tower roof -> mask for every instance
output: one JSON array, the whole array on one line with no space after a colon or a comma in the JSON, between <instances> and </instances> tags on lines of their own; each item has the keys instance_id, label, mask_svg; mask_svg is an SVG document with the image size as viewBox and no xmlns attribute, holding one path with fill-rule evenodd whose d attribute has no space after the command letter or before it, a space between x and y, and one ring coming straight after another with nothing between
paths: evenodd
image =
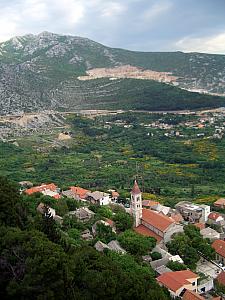
<instances>
[{"instance_id":1,"label":"tower roof","mask_svg":"<svg viewBox=\"0 0 225 300\"><path fill-rule=\"evenodd\" d=\"M132 194L136 194L136 195L141 193L141 192L138 185L136 180L135 180L133 188L131 192Z\"/></svg>"}]
</instances>

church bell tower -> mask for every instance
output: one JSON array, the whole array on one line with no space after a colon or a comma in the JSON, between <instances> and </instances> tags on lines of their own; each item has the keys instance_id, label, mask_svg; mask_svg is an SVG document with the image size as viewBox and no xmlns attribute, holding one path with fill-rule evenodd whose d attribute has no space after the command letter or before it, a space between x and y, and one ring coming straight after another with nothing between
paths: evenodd
<instances>
[{"instance_id":1,"label":"church bell tower","mask_svg":"<svg viewBox=\"0 0 225 300\"><path fill-rule=\"evenodd\" d=\"M140 190L136 180L135 180L133 188L131 192L131 213L134 219L134 226L136 227L140 225L141 224L142 212L142 194Z\"/></svg>"}]
</instances>

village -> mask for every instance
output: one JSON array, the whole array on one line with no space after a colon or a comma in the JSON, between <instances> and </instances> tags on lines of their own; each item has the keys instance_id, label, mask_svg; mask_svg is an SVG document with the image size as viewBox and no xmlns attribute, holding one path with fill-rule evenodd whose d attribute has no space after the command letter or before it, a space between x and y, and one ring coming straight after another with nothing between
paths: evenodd
<instances>
[{"instance_id":1,"label":"village","mask_svg":"<svg viewBox=\"0 0 225 300\"><path fill-rule=\"evenodd\" d=\"M69 112L45 111L45 112L29 114L24 113L19 115L11 116L1 116L0 121L0 140L4 141L13 142L15 138L23 137L38 134L46 135L59 133L65 131L70 127L67 121L68 116L75 115L82 116L91 119L99 118L105 129L110 129L114 126L122 127L128 129L138 125L147 129L152 129L159 130L154 132L155 135L160 135L162 134L167 137L186 138L209 138L220 139L223 137L225 130L224 118L225 112L223 108L220 109L204 111L176 111L178 112L160 111L156 112L152 111L137 111L134 113L138 115L140 114L149 115L152 119L151 123L147 121L148 117L144 122L127 122L123 119L123 115L127 113L133 113L133 111L117 110L118 111L102 110L84 110ZM115 117L113 121L109 117ZM154 120L154 116L158 116L158 118ZM148 135L153 136L152 131Z\"/></svg>"},{"instance_id":2,"label":"village","mask_svg":"<svg viewBox=\"0 0 225 300\"><path fill-rule=\"evenodd\" d=\"M187 201L182 201L176 204L174 209L155 200L142 198L142 193L136 180L130 193L129 205L120 203L120 195L116 190L98 191L93 191L77 186L72 186L66 190L62 190L53 183L35 186L29 181L20 182L20 192L29 198L37 194L42 195L42 200L51 198L53 202L45 201L39 203L36 209L39 214L50 217L61 227L66 220L76 220L82 224L80 238L90 244L97 238L97 242L92 246L99 252L114 251L123 255L129 251L119 237L120 225L115 215L119 212L124 212L121 216L125 219L129 215L132 221L131 227L133 232L139 236L150 237L154 243L154 248L149 250L142 257L143 262L154 270L157 282L168 290L171 297L185 300L196 299L224 299L225 275L225 215L222 213L225 207L225 198L218 198L212 206L204 204L197 204ZM194 246L196 251L193 255L197 255L196 261L191 261L191 255L175 247L177 243L181 246L182 238L191 236L194 244L195 238L198 245ZM68 212L64 215L59 215L50 203L60 203L64 198L76 203L76 209ZM111 235L109 239L105 239L105 235L98 234L110 230ZM103 209L104 214L98 215L98 209ZM183 246L188 249L189 244Z\"/></svg>"}]
</instances>

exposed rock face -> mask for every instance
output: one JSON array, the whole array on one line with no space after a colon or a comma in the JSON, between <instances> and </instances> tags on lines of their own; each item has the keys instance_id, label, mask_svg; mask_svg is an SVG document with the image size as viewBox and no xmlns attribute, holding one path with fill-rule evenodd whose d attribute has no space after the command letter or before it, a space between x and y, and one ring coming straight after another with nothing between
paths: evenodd
<instances>
[{"instance_id":1,"label":"exposed rock face","mask_svg":"<svg viewBox=\"0 0 225 300\"><path fill-rule=\"evenodd\" d=\"M65 141L63 140L68 140L72 138L70 134L66 132L61 132L60 134L59 132L58 139L58 140Z\"/></svg>"},{"instance_id":2,"label":"exposed rock face","mask_svg":"<svg viewBox=\"0 0 225 300\"><path fill-rule=\"evenodd\" d=\"M179 78L175 76L173 76L171 72L160 72L149 70L144 70L141 68L136 67L128 65L124 65L126 66L121 66L113 68L97 68L86 71L87 75L88 76L79 76L78 79L81 80L88 80L100 78L109 78L113 79L120 78L131 78L149 80L153 80L161 82L170 83L177 82L175 81Z\"/></svg>"},{"instance_id":3,"label":"exposed rock face","mask_svg":"<svg viewBox=\"0 0 225 300\"><path fill-rule=\"evenodd\" d=\"M165 53L137 52L111 48L102 45L86 38L59 35L47 32L36 35L31 34L15 38L0 44L0 115L49 110L72 110L76 108L95 108L95 104L102 105L108 104L109 100L114 103L118 98L119 104L127 100L127 94L131 95L132 99L137 101L149 92L144 85L137 82L128 83L132 79L141 79L146 82L150 80L172 84L187 90L225 95L225 56L194 53L171 52ZM118 80L108 80L114 78Z\"/></svg>"},{"instance_id":4,"label":"exposed rock face","mask_svg":"<svg viewBox=\"0 0 225 300\"><path fill-rule=\"evenodd\" d=\"M50 133L52 129L57 128L63 128L66 126L64 117L60 114L55 113L50 111L34 114L24 114L16 116L0 116L0 140L2 140L15 137L16 136L31 135L35 132L45 132Z\"/></svg>"}]
</instances>

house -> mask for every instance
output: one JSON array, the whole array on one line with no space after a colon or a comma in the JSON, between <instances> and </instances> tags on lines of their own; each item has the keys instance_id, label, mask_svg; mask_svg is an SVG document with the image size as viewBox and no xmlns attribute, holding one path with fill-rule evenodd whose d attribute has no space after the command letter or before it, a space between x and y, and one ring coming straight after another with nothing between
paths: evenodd
<instances>
[{"instance_id":1,"label":"house","mask_svg":"<svg viewBox=\"0 0 225 300\"><path fill-rule=\"evenodd\" d=\"M151 208L154 210L165 215L168 215L171 209L171 208L160 204L160 203L155 206L157 207Z\"/></svg>"},{"instance_id":2,"label":"house","mask_svg":"<svg viewBox=\"0 0 225 300\"><path fill-rule=\"evenodd\" d=\"M51 189L47 189L45 190L44 190L41 192L43 195L51 197L56 199L60 199L60 194L58 192L50 190Z\"/></svg>"},{"instance_id":3,"label":"house","mask_svg":"<svg viewBox=\"0 0 225 300\"><path fill-rule=\"evenodd\" d=\"M60 225L64 224L63 223L63 218L61 216L57 215L56 215L53 217L57 224L58 223Z\"/></svg>"},{"instance_id":4,"label":"house","mask_svg":"<svg viewBox=\"0 0 225 300\"><path fill-rule=\"evenodd\" d=\"M149 200L144 200L142 201L142 205L144 208L148 208L162 213L165 215L167 215L171 209L170 207L165 206L161 204L157 201Z\"/></svg>"},{"instance_id":5,"label":"house","mask_svg":"<svg viewBox=\"0 0 225 300\"><path fill-rule=\"evenodd\" d=\"M206 277L208 278L200 278L198 281L198 291L200 294L205 293L213 289L214 287L214 279L210 276Z\"/></svg>"},{"instance_id":6,"label":"house","mask_svg":"<svg viewBox=\"0 0 225 300\"><path fill-rule=\"evenodd\" d=\"M109 246L106 244L100 241L97 241L95 245L94 246L94 247L97 251L102 252L106 249L110 250Z\"/></svg>"},{"instance_id":7,"label":"house","mask_svg":"<svg viewBox=\"0 0 225 300\"><path fill-rule=\"evenodd\" d=\"M205 298L200 295L199 294L195 292L190 290L186 290L182 298L182 300L204 300Z\"/></svg>"},{"instance_id":8,"label":"house","mask_svg":"<svg viewBox=\"0 0 225 300\"><path fill-rule=\"evenodd\" d=\"M169 260L169 257L166 256L162 258L154 261L151 261L150 264L153 270L155 270L155 271L160 268L164 266L164 267L168 264ZM146 261L148 260L146 257L142 258Z\"/></svg>"},{"instance_id":9,"label":"house","mask_svg":"<svg viewBox=\"0 0 225 300\"><path fill-rule=\"evenodd\" d=\"M79 200L83 200L86 199L87 195L87 193L90 193L90 191L86 189L82 188L78 186L71 186L70 189L74 194L75 195L75 199Z\"/></svg>"},{"instance_id":10,"label":"house","mask_svg":"<svg viewBox=\"0 0 225 300\"><path fill-rule=\"evenodd\" d=\"M215 201L213 205L216 207L223 208L225 208L225 198L221 198L219 199L216 201Z\"/></svg>"},{"instance_id":11,"label":"house","mask_svg":"<svg viewBox=\"0 0 225 300\"><path fill-rule=\"evenodd\" d=\"M84 230L81 234L81 238L87 241L91 241L93 239L93 235L91 233L89 229Z\"/></svg>"},{"instance_id":12,"label":"house","mask_svg":"<svg viewBox=\"0 0 225 300\"><path fill-rule=\"evenodd\" d=\"M169 257L169 261L176 262L180 263L181 264L185 263L184 262L180 256L178 255L172 255Z\"/></svg>"},{"instance_id":13,"label":"house","mask_svg":"<svg viewBox=\"0 0 225 300\"><path fill-rule=\"evenodd\" d=\"M165 215L149 209L142 208L142 194L140 190L136 181L135 180L134 186L131 192L131 207L130 211L134 218L134 230L138 233L147 236L154 237L159 244L160 242L167 243L171 238L174 233L183 232L183 226L176 224L175 220Z\"/></svg>"},{"instance_id":14,"label":"house","mask_svg":"<svg viewBox=\"0 0 225 300\"><path fill-rule=\"evenodd\" d=\"M215 212L211 212L208 217L207 224L212 225L212 224L215 225L223 226L225 222L224 223L224 219L219 213Z\"/></svg>"},{"instance_id":15,"label":"house","mask_svg":"<svg viewBox=\"0 0 225 300\"><path fill-rule=\"evenodd\" d=\"M111 200L116 202L118 200L119 196L120 196L118 192L113 190L111 193Z\"/></svg>"},{"instance_id":16,"label":"house","mask_svg":"<svg viewBox=\"0 0 225 300\"><path fill-rule=\"evenodd\" d=\"M107 218L104 220L105 222L106 223L112 228L113 232L116 232L116 226L114 221L110 219Z\"/></svg>"},{"instance_id":17,"label":"house","mask_svg":"<svg viewBox=\"0 0 225 300\"><path fill-rule=\"evenodd\" d=\"M225 272L223 271L217 276L216 280L220 285L224 285L225 287Z\"/></svg>"},{"instance_id":18,"label":"house","mask_svg":"<svg viewBox=\"0 0 225 300\"><path fill-rule=\"evenodd\" d=\"M162 286L166 287L169 291L172 297L182 297L184 294L186 290L197 292L197 280L199 277L198 275L189 270L184 270L180 271L170 272L164 273L158 277L157 278L158 283Z\"/></svg>"},{"instance_id":19,"label":"house","mask_svg":"<svg viewBox=\"0 0 225 300\"><path fill-rule=\"evenodd\" d=\"M197 205L187 201L182 201L178 203L177 203L175 207L180 213L183 216L184 220L189 222L190 223L205 223L207 220L208 216L210 213L210 206L206 205Z\"/></svg>"},{"instance_id":20,"label":"house","mask_svg":"<svg viewBox=\"0 0 225 300\"><path fill-rule=\"evenodd\" d=\"M43 184L39 186L32 187L24 191L26 195L31 195L38 192L42 193L43 195L52 197L56 199L59 199L60 197L59 190L57 186L53 183L49 183L51 184Z\"/></svg>"},{"instance_id":21,"label":"house","mask_svg":"<svg viewBox=\"0 0 225 300\"><path fill-rule=\"evenodd\" d=\"M108 205L111 201L110 194L99 191L96 191L92 192L88 192L87 195L87 199L93 204L104 205Z\"/></svg>"},{"instance_id":22,"label":"house","mask_svg":"<svg viewBox=\"0 0 225 300\"><path fill-rule=\"evenodd\" d=\"M214 248L216 253L216 260L217 262L222 264L225 265L225 241L221 240L215 240L212 244L212 248Z\"/></svg>"},{"instance_id":23,"label":"house","mask_svg":"<svg viewBox=\"0 0 225 300\"><path fill-rule=\"evenodd\" d=\"M204 237L202 238L207 238L211 240L212 241L219 239L220 239L220 233L219 233L215 230L209 227L205 228L201 230L200 229L200 234Z\"/></svg>"},{"instance_id":24,"label":"house","mask_svg":"<svg viewBox=\"0 0 225 300\"><path fill-rule=\"evenodd\" d=\"M158 201L150 200L143 200L142 203L142 207L151 209L155 210L153 209L160 203Z\"/></svg>"},{"instance_id":25,"label":"house","mask_svg":"<svg viewBox=\"0 0 225 300\"><path fill-rule=\"evenodd\" d=\"M56 213L55 209L52 208L47 205L46 205L43 203L39 203L39 205L37 207L37 211L42 214L47 214L47 209L48 211L48 213L54 218L56 214Z\"/></svg>"},{"instance_id":26,"label":"house","mask_svg":"<svg viewBox=\"0 0 225 300\"><path fill-rule=\"evenodd\" d=\"M179 223L183 222L183 218L181 214L177 211L175 209L171 209L170 207L162 205L157 201L151 200L143 200L142 202L142 206L143 208L147 208L158 212L168 216L172 218L177 222L175 223Z\"/></svg>"},{"instance_id":27,"label":"house","mask_svg":"<svg viewBox=\"0 0 225 300\"><path fill-rule=\"evenodd\" d=\"M21 181L20 183L19 181L19 186L20 184L21 188L25 189L33 187L33 183L29 181Z\"/></svg>"},{"instance_id":28,"label":"house","mask_svg":"<svg viewBox=\"0 0 225 300\"><path fill-rule=\"evenodd\" d=\"M122 248L117 240L113 240L109 242L108 245L111 250L116 252L118 253L125 254L126 252L127 251Z\"/></svg>"},{"instance_id":29,"label":"house","mask_svg":"<svg viewBox=\"0 0 225 300\"><path fill-rule=\"evenodd\" d=\"M205 228L205 223L197 223L193 224L193 225L201 230Z\"/></svg>"},{"instance_id":30,"label":"house","mask_svg":"<svg viewBox=\"0 0 225 300\"><path fill-rule=\"evenodd\" d=\"M111 225L111 223L103 220L99 220L95 222L92 227L92 232L95 237L97 233L97 225L99 224L103 224L104 226L108 226L112 228L112 232L116 233L114 225Z\"/></svg>"},{"instance_id":31,"label":"house","mask_svg":"<svg viewBox=\"0 0 225 300\"><path fill-rule=\"evenodd\" d=\"M118 253L125 254L126 252L120 245L118 241L117 240L113 240L111 241L107 244L104 243L100 241L97 241L95 245L94 246L97 251L102 252L106 249L117 252Z\"/></svg>"},{"instance_id":32,"label":"house","mask_svg":"<svg viewBox=\"0 0 225 300\"><path fill-rule=\"evenodd\" d=\"M77 219L82 222L86 222L90 220L95 214L94 212L90 210L86 207L81 207L76 210L77 211L72 211L67 214L76 216Z\"/></svg>"},{"instance_id":33,"label":"house","mask_svg":"<svg viewBox=\"0 0 225 300\"><path fill-rule=\"evenodd\" d=\"M182 223L184 220L182 216L178 211L171 209L168 215L170 217L177 223Z\"/></svg>"},{"instance_id":34,"label":"house","mask_svg":"<svg viewBox=\"0 0 225 300\"><path fill-rule=\"evenodd\" d=\"M172 272L173 271L164 265L160 266L159 267L155 269L155 273L156 272L158 276L168 272Z\"/></svg>"},{"instance_id":35,"label":"house","mask_svg":"<svg viewBox=\"0 0 225 300\"><path fill-rule=\"evenodd\" d=\"M62 191L62 196L76 200L78 200L77 197L77 195L71 190L64 190L66 191Z\"/></svg>"}]
</instances>

